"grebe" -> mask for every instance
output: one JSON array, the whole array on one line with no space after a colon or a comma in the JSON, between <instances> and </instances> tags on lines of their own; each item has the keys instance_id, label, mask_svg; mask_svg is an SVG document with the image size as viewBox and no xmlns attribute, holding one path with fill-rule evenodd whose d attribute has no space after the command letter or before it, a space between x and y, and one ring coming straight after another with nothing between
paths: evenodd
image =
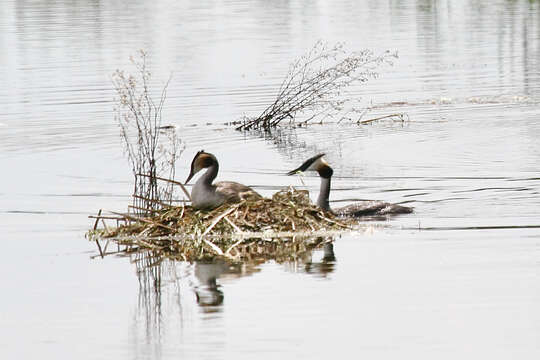
<instances>
[{"instance_id":1,"label":"grebe","mask_svg":"<svg viewBox=\"0 0 540 360\"><path fill-rule=\"evenodd\" d=\"M324 154L319 154L304 162L301 166L294 170L290 171L287 175L291 175L308 170L317 171L321 179L321 183L319 195L317 201L317 205L324 210L331 212L339 216L346 217L355 217L375 215L404 214L413 212L413 208L381 201L371 200L366 200L358 202L336 209L331 209L329 205L329 197L331 185L331 178L333 174L333 170L323 158Z\"/></svg>"},{"instance_id":2,"label":"grebe","mask_svg":"<svg viewBox=\"0 0 540 360\"><path fill-rule=\"evenodd\" d=\"M185 183L186 185L194 175L201 170L207 168L206 172L196 181L192 188L191 194L192 202L192 206L197 209L213 209L225 203L231 203L238 202L245 199L252 198L262 198L259 194L249 187L235 182L223 181L212 184L218 173L219 167L217 159L213 154L207 153L202 150L195 155L192 161L190 173Z\"/></svg>"}]
</instances>

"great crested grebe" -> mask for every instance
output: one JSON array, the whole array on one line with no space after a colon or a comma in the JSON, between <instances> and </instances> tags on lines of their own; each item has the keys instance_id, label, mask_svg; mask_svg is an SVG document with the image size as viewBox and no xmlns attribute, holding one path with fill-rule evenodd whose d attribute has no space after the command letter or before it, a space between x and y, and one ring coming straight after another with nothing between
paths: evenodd
<instances>
[{"instance_id":1,"label":"great crested grebe","mask_svg":"<svg viewBox=\"0 0 540 360\"><path fill-rule=\"evenodd\" d=\"M319 195L317 201L317 205L324 210L331 212L339 216L348 217L355 217L376 215L404 214L413 212L413 208L381 201L371 200L365 200L358 202L336 209L331 209L329 205L329 197L331 185L331 178L333 174L333 170L323 158L324 154L319 154L304 162L301 166L294 170L290 171L287 175L291 175L308 170L317 171L321 179L321 183Z\"/></svg>"},{"instance_id":2,"label":"great crested grebe","mask_svg":"<svg viewBox=\"0 0 540 360\"><path fill-rule=\"evenodd\" d=\"M213 209L225 203L231 203L238 202L245 199L252 198L262 198L259 194L249 187L236 182L223 181L212 184L218 173L219 167L217 159L213 154L207 153L202 150L195 155L192 161L190 173L185 183L186 185L194 175L201 170L207 168L206 172L196 181L192 188L191 194L192 202L192 206L197 209Z\"/></svg>"}]
</instances>

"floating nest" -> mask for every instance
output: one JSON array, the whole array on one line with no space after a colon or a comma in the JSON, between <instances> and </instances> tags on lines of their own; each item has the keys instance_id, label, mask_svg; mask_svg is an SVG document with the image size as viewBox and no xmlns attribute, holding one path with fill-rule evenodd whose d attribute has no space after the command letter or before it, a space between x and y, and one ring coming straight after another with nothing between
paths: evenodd
<instances>
[{"instance_id":1,"label":"floating nest","mask_svg":"<svg viewBox=\"0 0 540 360\"><path fill-rule=\"evenodd\" d=\"M213 210L196 210L189 206L170 206L154 212L154 216L142 217L115 213L117 217L107 217L100 214L96 217L96 226L101 219L104 225L100 230L96 227L88 233L89 238L97 242L101 255L105 255L98 240L112 240L127 247L123 251L135 251L145 249L162 252L166 256L179 258L185 260L198 260L222 256L239 260L252 257L254 252L265 258L272 258L274 253L289 252L295 248L294 243L303 238L307 239L322 238L349 230L357 223L354 219L337 219L333 214L325 212L311 202L307 191L290 188L278 192L271 198L244 201L234 204L225 204ZM105 219L115 219L123 224L111 228L105 224ZM310 241L314 244L320 244L322 240ZM278 244L284 245L276 248Z\"/></svg>"}]
</instances>

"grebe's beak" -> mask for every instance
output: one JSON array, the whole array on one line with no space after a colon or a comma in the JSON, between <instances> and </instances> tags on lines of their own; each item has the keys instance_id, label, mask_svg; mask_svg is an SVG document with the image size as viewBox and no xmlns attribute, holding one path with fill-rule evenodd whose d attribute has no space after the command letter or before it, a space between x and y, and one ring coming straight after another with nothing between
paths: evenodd
<instances>
[{"instance_id":1,"label":"grebe's beak","mask_svg":"<svg viewBox=\"0 0 540 360\"><path fill-rule=\"evenodd\" d=\"M184 185L187 185L190 179L191 181L192 177L196 174L192 172L194 171L191 171L188 177L184 183Z\"/></svg>"},{"instance_id":2,"label":"grebe's beak","mask_svg":"<svg viewBox=\"0 0 540 360\"><path fill-rule=\"evenodd\" d=\"M305 161L302 165L297 168L293 170L288 172L287 175L292 175L309 170L317 170L313 168L311 168L315 163L315 162L326 154L322 153L321 153Z\"/></svg>"},{"instance_id":3,"label":"grebe's beak","mask_svg":"<svg viewBox=\"0 0 540 360\"><path fill-rule=\"evenodd\" d=\"M300 167L286 173L288 174L285 174L289 176L293 175L298 174L303 172L302 167L302 166Z\"/></svg>"},{"instance_id":4,"label":"grebe's beak","mask_svg":"<svg viewBox=\"0 0 540 360\"><path fill-rule=\"evenodd\" d=\"M200 150L202 151L197 152L192 161L190 169L190 172L184 184L187 184L197 172L201 170L202 168L200 164L200 159L201 155L208 155L203 151L205 150Z\"/></svg>"}]
</instances>

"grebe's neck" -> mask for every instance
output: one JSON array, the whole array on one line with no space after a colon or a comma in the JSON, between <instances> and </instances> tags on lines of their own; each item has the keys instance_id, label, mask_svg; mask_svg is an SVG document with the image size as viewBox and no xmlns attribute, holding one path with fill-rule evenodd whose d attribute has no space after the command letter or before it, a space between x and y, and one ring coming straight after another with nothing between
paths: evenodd
<instances>
[{"instance_id":1,"label":"grebe's neck","mask_svg":"<svg viewBox=\"0 0 540 360\"><path fill-rule=\"evenodd\" d=\"M206 187L210 187L217 176L219 169L219 165L217 161L217 160L212 163L212 164L199 179L196 183L199 184L203 185Z\"/></svg>"},{"instance_id":2,"label":"grebe's neck","mask_svg":"<svg viewBox=\"0 0 540 360\"><path fill-rule=\"evenodd\" d=\"M331 177L321 177L320 191L319 194L317 201L317 205L322 209L326 211L330 211L329 200L329 196L331 184Z\"/></svg>"}]
</instances>

